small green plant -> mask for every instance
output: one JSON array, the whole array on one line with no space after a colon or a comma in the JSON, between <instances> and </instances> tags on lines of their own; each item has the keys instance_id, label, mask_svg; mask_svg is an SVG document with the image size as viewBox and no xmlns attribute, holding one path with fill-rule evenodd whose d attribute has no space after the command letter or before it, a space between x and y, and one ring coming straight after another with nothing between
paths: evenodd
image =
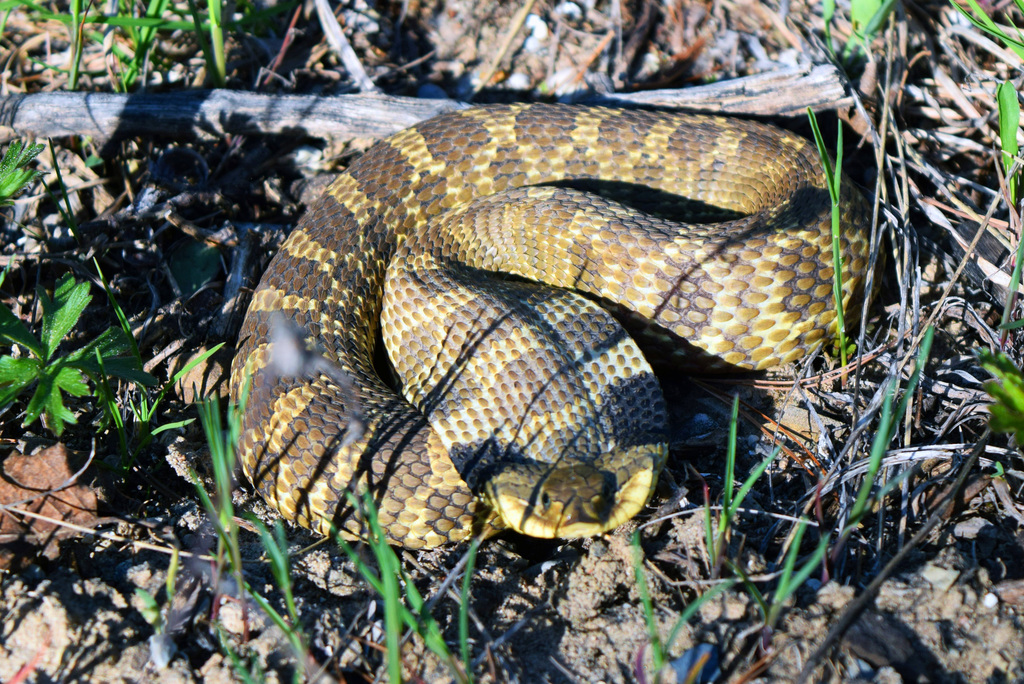
<instances>
[{"instance_id":1,"label":"small green plant","mask_svg":"<svg viewBox=\"0 0 1024 684\"><path fill-rule=\"evenodd\" d=\"M832 250L834 274L833 279L833 293L836 310L837 336L842 367L847 365L847 348L842 286L843 262L841 250L841 203L841 177L843 154L843 130L841 125L837 128L836 160L833 166L813 110L808 107L807 112L812 128L819 155L825 172L831 203L831 216Z\"/></svg>"},{"instance_id":2,"label":"small green plant","mask_svg":"<svg viewBox=\"0 0 1024 684\"><path fill-rule=\"evenodd\" d=\"M913 471L909 469L876 489L876 480L881 469L884 456L907 409L928 360L934 336L934 329L929 327L923 336L919 348L914 370L895 410L892 405L899 390L899 377L894 378L888 388L879 420L879 426L873 440L866 471L854 503L845 523L840 531L831 555L833 562L839 557L851 535L859 526L865 516Z\"/></svg>"},{"instance_id":3,"label":"small green plant","mask_svg":"<svg viewBox=\"0 0 1024 684\"><path fill-rule=\"evenodd\" d=\"M733 487L735 470L739 399L735 396L732 409L727 447L725 472L722 497L721 511L716 524L712 519L710 500L705 508L705 532L707 548L713 564L713 574L717 575L723 561L733 523L740 507L756 482L780 453L779 448L754 468L734 495Z\"/></svg>"},{"instance_id":4,"label":"small green plant","mask_svg":"<svg viewBox=\"0 0 1024 684\"><path fill-rule=\"evenodd\" d=\"M1012 82L1006 81L998 85L997 92L1001 152L1006 184L1010 198L1011 210L1011 227L1015 226L1019 233L1020 213L1013 210L1018 204L1022 182L1021 178L1024 171L1018 161L1019 146L1017 140L1017 135L1020 129L1020 107L1017 90ZM1008 328L1014 325L1018 326L1023 323L1011 321L1013 309L1016 303L1018 289L1021 282L1024 256L1024 240L1018 240L1015 262L1001 319L1002 336L1000 341L1005 342L1008 334Z\"/></svg>"},{"instance_id":5,"label":"small green plant","mask_svg":"<svg viewBox=\"0 0 1024 684\"><path fill-rule=\"evenodd\" d=\"M632 542L634 573L648 631L649 642L652 652L652 662L655 672L655 682L659 681L663 669L668 662L675 641L681 630L704 604L723 592L728 590L735 584L735 580L728 580L716 585L688 605L678 617L667 638L663 642L656 620L654 606L643 565L643 551L638 530L632 535ZM701 674L698 671L690 674Z\"/></svg>"},{"instance_id":6,"label":"small green plant","mask_svg":"<svg viewBox=\"0 0 1024 684\"><path fill-rule=\"evenodd\" d=\"M68 90L77 90L82 53L84 45L84 28L83 17L85 6L84 0L69 0L69 7L71 20L69 28L71 46L70 55L70 62L68 70Z\"/></svg>"},{"instance_id":7,"label":"small green plant","mask_svg":"<svg viewBox=\"0 0 1024 684\"><path fill-rule=\"evenodd\" d=\"M143 371L135 357L124 355L130 348L129 338L118 328L110 328L83 346L63 356L57 354L62 341L76 325L82 313L91 300L88 283L77 283L69 273L59 281L51 299L41 287L36 292L42 307L41 337L35 337L20 319L4 306L0 306L0 337L17 347L22 353L0 356L0 407L9 405L20 395L34 385L35 389L25 410L24 427L42 417L47 427L59 436L67 424L77 422L74 413L64 405L64 394L80 397L90 394L88 380L97 385L107 375L124 379L142 385L153 385L156 379Z\"/></svg>"},{"instance_id":8,"label":"small green plant","mask_svg":"<svg viewBox=\"0 0 1024 684\"><path fill-rule=\"evenodd\" d=\"M26 144L19 140L14 140L8 146L0 160L0 207L13 205L13 197L17 195L25 185L41 175L39 171L27 168L28 164L46 148L41 144Z\"/></svg>"},{"instance_id":9,"label":"small green plant","mask_svg":"<svg viewBox=\"0 0 1024 684\"><path fill-rule=\"evenodd\" d=\"M217 87L224 87L226 80L226 70L224 32L222 17L222 5L221 0L207 0L209 39L204 34L203 25L199 12L196 0L188 0L189 9L192 15L195 28L195 33L205 58L208 73Z\"/></svg>"},{"instance_id":10,"label":"small green plant","mask_svg":"<svg viewBox=\"0 0 1024 684\"><path fill-rule=\"evenodd\" d=\"M899 426L916 389L928 360L934 337L934 328L929 327L925 332L920 344L914 370L894 412L892 406L899 384L899 378L894 378L883 405L879 429L872 443L868 470L850 516L851 521L859 521L860 517L869 509L869 500L881 500L882 494L871 497L871 488L880 470L883 458Z\"/></svg>"},{"instance_id":11,"label":"small green plant","mask_svg":"<svg viewBox=\"0 0 1024 684\"><path fill-rule=\"evenodd\" d=\"M816 549L797 571L796 566L807 521L802 519L793 536L778 580L770 601L747 576L740 566L724 555L735 518L743 502L757 481L780 453L778 448L751 472L734 496L733 487L735 469L739 398L735 397L733 405L727 447L726 462L721 511L717 525L713 523L709 504L705 509L705 526L706 542L717 573L723 563L743 585L761 609L766 633L770 632L781 613L782 607L789 596L799 588L820 564L829 546L829 536L823 536Z\"/></svg>"},{"instance_id":12,"label":"small green plant","mask_svg":"<svg viewBox=\"0 0 1024 684\"><path fill-rule=\"evenodd\" d=\"M796 566L804 533L808 524L807 519L801 518L794 533L773 593L769 602L754 588L744 580L748 587L753 589L752 594L762 610L766 633L773 629L779 618L786 602L820 565L829 549L831 539L829 535L822 535L816 548L797 571Z\"/></svg>"},{"instance_id":13,"label":"small green plant","mask_svg":"<svg viewBox=\"0 0 1024 684\"><path fill-rule=\"evenodd\" d=\"M220 343L192 359L179 371L153 396L146 392L139 393L137 397L129 395L124 401L128 403L128 408L134 418L134 426L137 431L133 448L129 448L127 427L114 395L104 377L101 386L102 390L101 399L107 404L107 415L112 416L119 439L122 457L122 469L129 468L139 453L149 445L156 436L165 431L183 427L192 423L193 418L165 423L158 426L154 425L158 410L167 393L193 370L223 347L225 343ZM94 259L94 264L109 301L117 317L122 331L130 343L131 354L141 363L141 357L126 316L116 299L113 291L98 262ZM103 369L103 359L98 359L99 364Z\"/></svg>"},{"instance_id":14,"label":"small green plant","mask_svg":"<svg viewBox=\"0 0 1024 684\"><path fill-rule=\"evenodd\" d=\"M1010 234L1020 234L1020 211L1014 211L1021 197L1022 177L1024 170L1018 162L1019 148L1017 138L1021 123L1019 94L1012 81L1005 81L996 88L1001 156L1011 207L1010 215L1011 221ZM1024 61L1024 33L1010 21L1008 16L1004 17L1012 32L1012 36L993 20L976 0L964 0L970 11L954 0L950 4L976 27L1006 44L1020 59ZM1000 342L1005 344L1008 334L1008 330L1024 326L1024 321L1011 321L1011 314L1017 300L1017 295L1022 276L1022 261L1024 257L1024 240L1017 240L1015 263L1000 326L1003 331ZM1014 0L1017 9L1024 13L1024 0Z\"/></svg>"},{"instance_id":15,"label":"small green plant","mask_svg":"<svg viewBox=\"0 0 1024 684\"><path fill-rule=\"evenodd\" d=\"M128 44L134 48L120 75L121 82L119 87L126 92L132 89L139 77L143 75L143 70L148 62L160 27L159 24L151 23L162 19L169 5L169 0L150 0L145 6L145 13L140 19L149 20L145 23L125 23L122 27L128 40Z\"/></svg>"},{"instance_id":16,"label":"small green plant","mask_svg":"<svg viewBox=\"0 0 1024 684\"><path fill-rule=\"evenodd\" d=\"M1001 353L995 354L983 350L979 355L983 367L996 378L983 385L985 390L995 401L989 408L991 414L989 423L992 430L999 433L1012 433L1018 445L1024 444L1024 373L1007 357Z\"/></svg>"},{"instance_id":17,"label":"small green plant","mask_svg":"<svg viewBox=\"0 0 1024 684\"><path fill-rule=\"evenodd\" d=\"M843 48L840 58L844 64L849 64L854 57L857 49L865 50L891 13L895 5L895 0L850 0L850 16L853 34ZM823 7L824 35L826 44L830 52L836 54L831 32L831 23L835 14L836 4L835 0L825 0Z\"/></svg>"},{"instance_id":18,"label":"small green plant","mask_svg":"<svg viewBox=\"0 0 1024 684\"><path fill-rule=\"evenodd\" d=\"M243 15L239 21L225 23L224 10L227 5L220 0L207 0L203 14L193 0L189 0L188 11L168 0L149 0L137 3L120 0L114 4L115 11L108 13L89 11L93 5L77 0L69 0L66 12L54 12L33 0L0 0L0 13L19 7L29 8L40 20L57 21L67 25L70 39L69 62L66 69L57 69L68 74L69 89L75 89L78 84L82 51L87 40L99 44L104 44L104 33L94 30L94 26L115 27L124 38L109 45L118 78L115 87L126 92L134 89L147 66L154 62L154 47L161 32L194 31L214 85L221 87L225 84L226 66L225 33L229 30L263 28L270 17L293 9L295 3L285 2L260 10L252 2L237 3ZM52 65L37 62L41 68L56 69ZM156 63L155 68L162 69L162 65Z\"/></svg>"},{"instance_id":19,"label":"small green plant","mask_svg":"<svg viewBox=\"0 0 1024 684\"><path fill-rule=\"evenodd\" d=\"M438 624L426 609L425 600L405 572L394 550L389 544L379 522L373 501L368 492L359 498L353 493L347 492L351 504L366 523L368 532L366 541L376 561L379 574L366 563L351 544L336 532L332 535L363 577L382 598L384 605L385 641L389 682L401 682L401 664L400 635L403 628L411 630L419 635L428 649L445 662L458 683L472 682L468 662L462 667L453 656L444 639ZM461 650L468 653L468 631ZM467 573L471 572L471 565L467 564ZM469 586L464 580L464 588Z\"/></svg>"},{"instance_id":20,"label":"small green plant","mask_svg":"<svg viewBox=\"0 0 1024 684\"><path fill-rule=\"evenodd\" d=\"M240 404L229 407L227 414L227 429L225 430L216 396L204 400L200 406L200 416L210 450L214 479L215 492L212 498L199 483L199 478L192 474L200 500L215 531L217 542L217 578L225 571L233 574L237 587L247 597L285 634L296 658L295 682L302 681L303 669L308 653L304 636L298 628L298 617L290 582L287 547L282 530L276 530L273 536L261 525L257 524L274 575L285 597L288 619L283 616L261 595L250 587L244 576L239 538L239 529L232 499L234 485L235 447L239 439L241 420L240 406L244 406L247 392L243 392ZM223 633L219 632L222 648L234 664L236 673L245 681L261 681L265 678L252 670L256 663L246 664L234 650Z\"/></svg>"},{"instance_id":21,"label":"small green plant","mask_svg":"<svg viewBox=\"0 0 1024 684\"><path fill-rule=\"evenodd\" d=\"M180 558L177 547L173 549L164 587L165 602L162 610L156 595L138 586L135 591L143 606L140 611L143 617L154 629L154 635L149 639L151 660L156 664L158 670L162 670L166 666L173 655L174 649L172 633L175 629L176 618L173 614L174 608L173 601L180 563Z\"/></svg>"}]
</instances>

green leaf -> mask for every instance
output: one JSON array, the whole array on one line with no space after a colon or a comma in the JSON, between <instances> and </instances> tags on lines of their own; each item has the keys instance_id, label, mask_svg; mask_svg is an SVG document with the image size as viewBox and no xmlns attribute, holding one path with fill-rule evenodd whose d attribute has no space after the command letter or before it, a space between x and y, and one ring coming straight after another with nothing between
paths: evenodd
<instances>
[{"instance_id":1,"label":"green leaf","mask_svg":"<svg viewBox=\"0 0 1024 684\"><path fill-rule=\"evenodd\" d=\"M879 0L851 0L850 5L850 16L853 29L858 35L863 36L866 28L872 18L881 8L883 3Z\"/></svg>"},{"instance_id":2,"label":"green leaf","mask_svg":"<svg viewBox=\"0 0 1024 684\"><path fill-rule=\"evenodd\" d=\"M878 33L882 25L891 13L895 4L895 0L884 0L880 2L876 0L852 0L851 5L851 17L854 22L855 27L859 25L859 34L868 40ZM860 8L865 14L857 14L853 9L861 4Z\"/></svg>"},{"instance_id":3,"label":"green leaf","mask_svg":"<svg viewBox=\"0 0 1024 684\"><path fill-rule=\"evenodd\" d=\"M40 373L40 360L33 358L22 358L18 359L8 356L0 357L0 407L6 406L10 403L38 378Z\"/></svg>"},{"instance_id":4,"label":"green leaf","mask_svg":"<svg viewBox=\"0 0 1024 684\"><path fill-rule=\"evenodd\" d=\"M105 362L108 357L114 357L130 351L131 346L123 332L120 328L108 328L96 338L82 347L73 351L65 357L67 361L91 372L99 372L99 368L95 362L95 354L98 350L103 357Z\"/></svg>"},{"instance_id":5,"label":"green leaf","mask_svg":"<svg viewBox=\"0 0 1024 684\"><path fill-rule=\"evenodd\" d=\"M215 248L193 240L187 240L171 251L168 258L169 267L184 297L189 298L220 273L222 266L220 252Z\"/></svg>"},{"instance_id":6,"label":"green leaf","mask_svg":"<svg viewBox=\"0 0 1024 684\"><path fill-rule=\"evenodd\" d=\"M109 328L96 339L65 357L65 363L81 370L96 378L104 373L108 376L117 377L144 386L152 386L158 383L155 377L143 371L137 358L126 354L134 350L132 340L119 328ZM103 367L96 360L97 350L102 357Z\"/></svg>"},{"instance_id":7,"label":"green leaf","mask_svg":"<svg viewBox=\"0 0 1024 684\"><path fill-rule=\"evenodd\" d=\"M25 185L41 175L39 171L25 168L44 148L42 144L32 145L26 145L20 140L14 140L7 148L0 162L0 206L5 206L11 204L11 198L17 194Z\"/></svg>"},{"instance_id":8,"label":"green leaf","mask_svg":"<svg viewBox=\"0 0 1024 684\"><path fill-rule=\"evenodd\" d=\"M45 350L38 340L34 337L22 321L5 306L0 306L0 336L31 351L35 355L42 359L45 355Z\"/></svg>"},{"instance_id":9,"label":"green leaf","mask_svg":"<svg viewBox=\"0 0 1024 684\"><path fill-rule=\"evenodd\" d=\"M148 592L140 587L136 587L135 593L142 604L141 612L146 622L161 632L162 624L162 617L160 608L155 598Z\"/></svg>"},{"instance_id":10,"label":"green leaf","mask_svg":"<svg viewBox=\"0 0 1024 684\"><path fill-rule=\"evenodd\" d=\"M1015 160L1019 151L1017 136L1020 126L1020 107L1016 88L1011 81L1005 81L997 87L997 95L999 118L999 127L1004 169L1012 203L1016 206L1020 182L1019 175L1012 172Z\"/></svg>"},{"instance_id":11,"label":"green leaf","mask_svg":"<svg viewBox=\"0 0 1024 684\"><path fill-rule=\"evenodd\" d=\"M168 430L176 429L184 427L194 422L195 418L191 418L183 420L163 424L152 430L151 435L155 437L157 435Z\"/></svg>"},{"instance_id":12,"label":"green leaf","mask_svg":"<svg viewBox=\"0 0 1024 684\"><path fill-rule=\"evenodd\" d=\"M67 274L58 283L52 301L40 287L37 292L43 307L42 342L45 350L44 360L49 361L56 351L60 343L76 324L85 308L91 300L88 283L77 284L71 275Z\"/></svg>"},{"instance_id":13,"label":"green leaf","mask_svg":"<svg viewBox=\"0 0 1024 684\"><path fill-rule=\"evenodd\" d=\"M27 426L39 419L40 415L45 414L47 419L47 425L58 437L62 434L65 423L75 423L76 419L73 413L63 405L62 397L58 388L54 386L54 378L44 372L41 377L34 393L27 407L23 426Z\"/></svg>"},{"instance_id":14,"label":"green leaf","mask_svg":"<svg viewBox=\"0 0 1024 684\"><path fill-rule=\"evenodd\" d=\"M135 358L130 356L121 356L110 358L104 358L104 364L106 372L109 376L116 377L136 384L142 386L151 387L157 384L157 379L152 375L143 371L139 366Z\"/></svg>"},{"instance_id":15,"label":"green leaf","mask_svg":"<svg viewBox=\"0 0 1024 684\"><path fill-rule=\"evenodd\" d=\"M63 366L58 369L54 376L54 382L55 386L73 396L79 397L89 395L89 387L79 370L69 366Z\"/></svg>"}]
</instances>

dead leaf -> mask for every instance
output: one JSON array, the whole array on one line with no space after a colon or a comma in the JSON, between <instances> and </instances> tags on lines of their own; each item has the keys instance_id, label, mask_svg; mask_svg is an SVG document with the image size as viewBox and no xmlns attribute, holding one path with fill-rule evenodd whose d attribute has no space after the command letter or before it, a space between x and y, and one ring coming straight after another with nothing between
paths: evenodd
<instances>
[{"instance_id":1,"label":"dead leaf","mask_svg":"<svg viewBox=\"0 0 1024 684\"><path fill-rule=\"evenodd\" d=\"M0 511L0 570L11 569L16 570L26 566L40 553L50 559L55 559L59 553L58 543L61 539L77 535L76 531L51 522L16 514L19 509L82 526L92 526L97 519L98 496L95 490L74 481L75 471L69 463L69 453L64 445L58 444L27 455L13 451L0 464L0 507L11 507Z\"/></svg>"}]
</instances>

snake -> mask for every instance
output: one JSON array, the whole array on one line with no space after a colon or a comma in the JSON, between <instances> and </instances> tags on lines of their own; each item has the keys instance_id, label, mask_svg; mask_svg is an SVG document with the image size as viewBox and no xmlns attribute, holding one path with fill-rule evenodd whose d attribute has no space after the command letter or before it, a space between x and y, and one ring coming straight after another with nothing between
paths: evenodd
<instances>
[{"instance_id":1,"label":"snake","mask_svg":"<svg viewBox=\"0 0 1024 684\"><path fill-rule=\"evenodd\" d=\"M389 542L419 550L510 529L535 538L571 538L601 534L627 521L647 506L668 453L666 403L657 377L663 367L698 373L757 371L797 361L833 338L837 325L837 293L847 310L862 298L868 268L870 211L861 192L844 182L834 204L842 231L832 236L833 203L817 147L796 133L755 121L686 113L554 104L501 104L459 110L427 120L372 145L343 171L308 209L269 263L247 309L231 371L231 400L242 403L237 447L243 471L263 498L286 519L325 535L366 536L374 518ZM837 277L834 247L843 264Z\"/></svg>"}]
</instances>

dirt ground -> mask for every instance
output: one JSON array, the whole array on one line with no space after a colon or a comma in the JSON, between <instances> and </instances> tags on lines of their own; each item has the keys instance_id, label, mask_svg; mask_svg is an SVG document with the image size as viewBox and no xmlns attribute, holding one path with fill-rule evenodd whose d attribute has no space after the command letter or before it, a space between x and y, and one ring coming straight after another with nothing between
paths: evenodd
<instances>
[{"instance_id":1,"label":"dirt ground","mask_svg":"<svg viewBox=\"0 0 1024 684\"><path fill-rule=\"evenodd\" d=\"M599 539L544 541L504 534L481 544L470 586L467 666L458 639L465 546L399 555L407 580L419 590L463 671L437 658L420 634L404 635L401 663L406 680L528 682L684 682L691 658L709 658L700 681L1024 682L1024 466L1014 441L987 431L989 399L976 349L1002 349L1020 365L1020 333L999 331L1020 217L1003 203L981 220L1001 194L994 88L1008 78L1020 89L1021 58L971 25L947 3L899 4L865 48L846 61L851 98L837 111L821 113L827 139L846 126L845 176L876 202L883 265L857 341L859 374L839 372L839 361L824 353L799 368L733 381L662 378L672 409L673 453L650 507L634 520ZM286 527L300 650L215 558L217 541L192 479L213 490L208 442L198 421L162 432L125 462L115 431L89 396L70 400L79 418L59 439L39 422L24 427L25 398L0 410L0 681L386 681L385 603L344 553L298 527ZM246 297L230 301L224 293L240 241L223 237L224 227L259 226L260 242L246 272L249 287L318 189L372 141L290 139L285 136L200 137L185 143L154 133L113 143L77 137L54 139L59 181L48 149L36 162L45 173L0 215L3 305L37 332L41 315L35 288L50 292L65 272L95 283L93 299L65 346L70 350L118 324L92 265L101 265L138 341L145 369L164 383L200 350L228 344L172 388L155 419L161 425L194 418L196 393L222 393ZM515 31L519 2L343 0L334 10L359 62L379 89L392 94L468 101L579 100L604 92L678 88L828 61L821 7L814 3L665 0L536 2ZM262 7L271 12L228 33L228 88L276 93L354 92L358 80L333 56L311 4ZM65 4L9 7L0 41L1 95L66 90L69 46ZM720 555L708 550L705 513L722 503L731 394L742 398L736 486L781 442L785 448L745 498ZM159 33L146 86L161 92L210 85L194 32L171 27ZM906 388L916 367L921 379L894 423L875 488L907 474L839 541L863 480L891 382ZM283 615L289 606L252 521L245 519L239 541L246 583ZM94 26L82 55L81 90L112 93L110 46L124 39ZM828 534L827 554L790 596L776 596L800 516L810 521L797 555L800 568ZM235 509L272 525L278 516L241 481L232 493ZM142 435L127 407L141 392L126 384L113 390L134 448ZM69 232L51 190L67 185L78 230ZM679 623L663 670L655 671L652 632L663 642ZM841 46L852 33L848 6L832 21L832 41ZM929 361L915 365L926 325L937 328ZM809 137L804 117L772 120ZM681 624L684 610L730 582ZM1000 3L989 8L1020 23L1021 15ZM374 554L359 546L360 558L375 568Z\"/></svg>"}]
</instances>

